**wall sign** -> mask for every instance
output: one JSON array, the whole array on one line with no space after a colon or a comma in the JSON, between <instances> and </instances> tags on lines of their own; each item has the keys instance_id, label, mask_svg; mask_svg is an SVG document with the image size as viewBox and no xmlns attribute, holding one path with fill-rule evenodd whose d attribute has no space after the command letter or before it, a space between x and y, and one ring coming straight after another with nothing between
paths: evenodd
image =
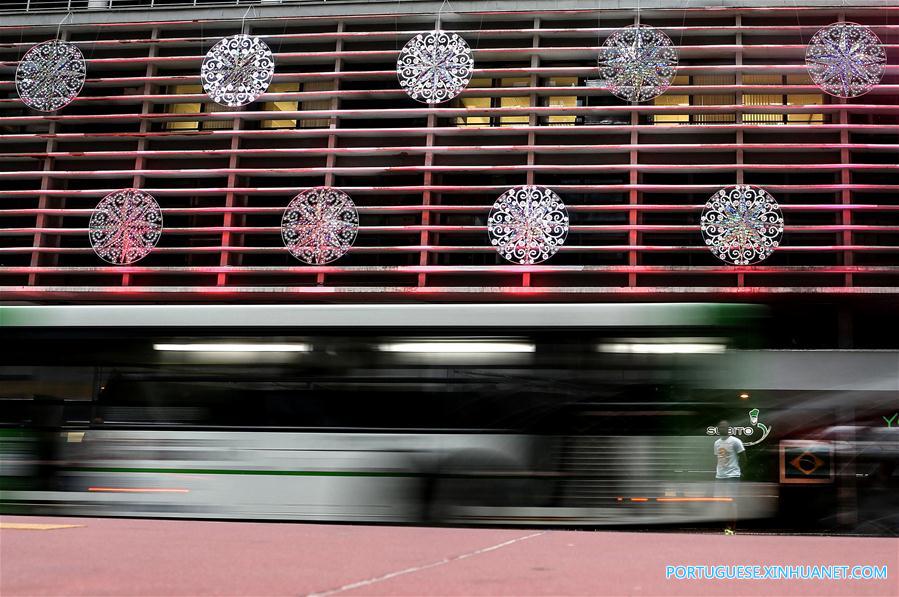
<instances>
[{"instance_id":1,"label":"wall sign","mask_svg":"<svg viewBox=\"0 0 899 597\"><path fill-rule=\"evenodd\" d=\"M750 426L733 426L729 428L728 432L742 441L743 445L747 447L757 445L767 438L772 428L759 421L759 409L754 408L749 411ZM712 436L720 435L720 430L715 426L708 426L706 432L707 435Z\"/></svg>"},{"instance_id":2,"label":"wall sign","mask_svg":"<svg viewBox=\"0 0 899 597\"><path fill-rule=\"evenodd\" d=\"M780 444L780 482L788 484L822 484L832 482L834 478L833 443L810 440L782 440Z\"/></svg>"}]
</instances>

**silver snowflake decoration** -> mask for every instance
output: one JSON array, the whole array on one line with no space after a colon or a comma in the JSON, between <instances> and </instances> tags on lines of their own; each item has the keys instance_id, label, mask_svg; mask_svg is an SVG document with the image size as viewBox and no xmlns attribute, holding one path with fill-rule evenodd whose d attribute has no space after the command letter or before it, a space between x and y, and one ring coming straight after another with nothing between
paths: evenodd
<instances>
[{"instance_id":1,"label":"silver snowflake decoration","mask_svg":"<svg viewBox=\"0 0 899 597\"><path fill-rule=\"evenodd\" d=\"M886 54L879 38L870 28L855 23L845 22L838 22L823 28L815 33L808 45L806 53L806 64L810 77L817 86L828 94L843 98L856 97L865 94L880 82L885 70Z\"/></svg>"},{"instance_id":2,"label":"silver snowflake decoration","mask_svg":"<svg viewBox=\"0 0 899 597\"><path fill-rule=\"evenodd\" d=\"M642 102L650 100L664 93L670 85L676 73L678 62L678 54L669 37L661 31L653 27L645 25L633 25L616 30L605 42L600 51L598 61L601 79L605 81L611 93L623 100Z\"/></svg>"},{"instance_id":3,"label":"silver snowflake decoration","mask_svg":"<svg viewBox=\"0 0 899 597\"><path fill-rule=\"evenodd\" d=\"M522 265L539 263L552 257L565 242L569 227L569 219L567 209L558 195L549 189L537 186L519 186L511 189L502 194L495 202L488 217L488 232L491 243L505 259Z\"/></svg>"},{"instance_id":4,"label":"silver snowflake decoration","mask_svg":"<svg viewBox=\"0 0 899 597\"><path fill-rule=\"evenodd\" d=\"M76 45L58 40L52 40L34 46L29 49L18 66L15 80L17 92L23 103L36 110L50 112L60 109L74 100L82 90L86 77L86 64L83 54Z\"/></svg>"},{"instance_id":5,"label":"silver snowflake decoration","mask_svg":"<svg viewBox=\"0 0 899 597\"><path fill-rule=\"evenodd\" d=\"M359 222L357 210L351 198L345 192L329 187L317 187L298 194L289 204L282 219L282 235L283 241L289 252L302 262L314 265L326 264L343 256L353 244L356 238Z\"/></svg>"},{"instance_id":6,"label":"silver snowflake decoration","mask_svg":"<svg viewBox=\"0 0 899 597\"><path fill-rule=\"evenodd\" d=\"M124 189L112 193L103 198L94 210L89 223L89 239L96 254L105 261L114 264L130 264L140 260L150 253L160 239L163 228L163 220L161 210L155 199L148 193L135 189Z\"/></svg>"},{"instance_id":7,"label":"silver snowflake decoration","mask_svg":"<svg viewBox=\"0 0 899 597\"><path fill-rule=\"evenodd\" d=\"M273 55L267 44L258 37L239 34L222 39L207 52L201 68L201 81L205 92L216 103L231 107L239 107L253 102L267 90L272 80L275 66Z\"/></svg>"},{"instance_id":8,"label":"silver snowflake decoration","mask_svg":"<svg viewBox=\"0 0 899 597\"><path fill-rule=\"evenodd\" d=\"M780 209L775 199L763 189L747 185L737 185L719 190L707 202L701 216L701 231L705 243L716 257L726 262L736 265L746 265L762 261L769 257L779 245L784 231L784 220Z\"/></svg>"},{"instance_id":9,"label":"silver snowflake decoration","mask_svg":"<svg viewBox=\"0 0 899 597\"><path fill-rule=\"evenodd\" d=\"M457 96L467 87L473 74L474 60L470 47L462 37L454 33L437 30L416 35L402 48L397 61L397 74L400 85L411 98L422 103L433 104L445 102Z\"/></svg>"}]
</instances>

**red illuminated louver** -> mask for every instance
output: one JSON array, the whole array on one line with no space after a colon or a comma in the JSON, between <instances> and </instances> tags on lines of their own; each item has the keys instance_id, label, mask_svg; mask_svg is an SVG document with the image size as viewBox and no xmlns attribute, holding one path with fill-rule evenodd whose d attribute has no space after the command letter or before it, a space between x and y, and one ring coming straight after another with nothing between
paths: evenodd
<instances>
[{"instance_id":1,"label":"red illuminated louver","mask_svg":"<svg viewBox=\"0 0 899 597\"><path fill-rule=\"evenodd\" d=\"M88 59L88 79L81 97L52 117L30 111L15 97L15 63L32 44L53 37L56 27L33 27L27 14L8 18L0 30L0 291L10 299L67 300L393 299L552 296L574 300L637 297L879 293L899 291L899 7L860 9L679 9L642 11L642 21L664 30L679 47L680 67L674 85L656 102L627 106L596 83L596 52L610 32L635 21L630 12L559 10L444 15L443 26L464 36L474 50L476 70L470 87L454 102L428 108L404 96L393 69L398 51L411 36L432 26L417 14L345 16L306 16L302 4L288 17L254 19L250 28L274 50L277 65L273 85L261 99L241 110L213 106L198 87L201 57L219 38L235 33L243 9L234 8L231 21L192 19L190 10L161 11L154 22L127 22L134 14L121 11L118 22L90 24L97 13L79 12L63 32ZM735 182L762 186L778 200L786 220L783 245L762 265L735 267L719 262L702 244L698 216L711 193ZM489 243L485 220L495 198L513 185L544 185L562 196L572 219L565 247L544 264L523 267L504 262ZM881 85L862 97L842 102L820 92L805 76L804 44L818 28L839 19L864 23L877 33L887 50L888 66ZM326 266L305 266L285 251L279 230L283 209L299 191L318 185L336 186L352 196L360 216L359 235L351 252ZM165 231L153 253L134 265L112 266L97 259L86 236L91 210L105 194L133 186L155 195L165 217Z\"/></svg>"}]
</instances>

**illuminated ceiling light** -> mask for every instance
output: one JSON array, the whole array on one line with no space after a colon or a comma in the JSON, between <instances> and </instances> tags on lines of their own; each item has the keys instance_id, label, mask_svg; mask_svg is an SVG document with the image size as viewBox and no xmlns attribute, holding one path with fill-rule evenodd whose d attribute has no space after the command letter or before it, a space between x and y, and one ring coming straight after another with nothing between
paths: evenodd
<instances>
[{"instance_id":1,"label":"illuminated ceiling light","mask_svg":"<svg viewBox=\"0 0 899 597\"><path fill-rule=\"evenodd\" d=\"M418 34L407 42L398 56L396 70L399 83L409 97L421 103L434 104L445 102L455 98L468 86L473 73L474 61L471 49L465 40L454 33L439 30Z\"/></svg>"},{"instance_id":2,"label":"illuminated ceiling light","mask_svg":"<svg viewBox=\"0 0 899 597\"><path fill-rule=\"evenodd\" d=\"M137 189L123 189L105 196L94 209L89 224L89 239L94 252L106 262L118 265L134 263L142 259L151 252L161 237L163 228L163 220L160 207L152 195Z\"/></svg>"},{"instance_id":3,"label":"illuminated ceiling light","mask_svg":"<svg viewBox=\"0 0 899 597\"><path fill-rule=\"evenodd\" d=\"M15 81L17 92L21 100L29 107L42 112L50 112L63 108L74 100L82 90L86 77L86 65L83 54L76 45L58 40L51 40L34 46L28 50L20 62L16 71Z\"/></svg>"},{"instance_id":4,"label":"illuminated ceiling light","mask_svg":"<svg viewBox=\"0 0 899 597\"><path fill-rule=\"evenodd\" d=\"M750 398L750 394L746 392L743 392L739 394L739 398L743 400L746 400Z\"/></svg>"},{"instance_id":5,"label":"illuminated ceiling light","mask_svg":"<svg viewBox=\"0 0 899 597\"><path fill-rule=\"evenodd\" d=\"M516 342L397 342L381 344L376 348L380 351L385 352L418 353L533 353L536 349L535 344Z\"/></svg>"},{"instance_id":6,"label":"illuminated ceiling light","mask_svg":"<svg viewBox=\"0 0 899 597\"><path fill-rule=\"evenodd\" d=\"M714 255L723 261L736 265L746 265L759 262L768 258L780 244L784 230L784 220L777 202L771 195L761 188L747 185L737 185L719 190L707 202L700 218L701 232L705 243Z\"/></svg>"},{"instance_id":7,"label":"illuminated ceiling light","mask_svg":"<svg viewBox=\"0 0 899 597\"><path fill-rule=\"evenodd\" d=\"M825 27L817 31L809 42L806 52L806 65L811 79L821 90L836 97L849 98L863 95L879 84L885 71L886 55L880 39L869 27L849 22L838 22Z\"/></svg>"},{"instance_id":8,"label":"illuminated ceiling light","mask_svg":"<svg viewBox=\"0 0 899 597\"><path fill-rule=\"evenodd\" d=\"M159 343L153 345L154 350L161 351L196 352L269 352L277 353L292 352L308 352L312 349L309 344L297 343L266 344L260 343Z\"/></svg>"},{"instance_id":9,"label":"illuminated ceiling light","mask_svg":"<svg viewBox=\"0 0 899 597\"><path fill-rule=\"evenodd\" d=\"M359 221L358 213L352 199L343 191L329 187L317 187L298 194L289 204L282 218L282 239L289 252L302 262L313 265L321 265L338 259L350 250L357 236Z\"/></svg>"},{"instance_id":10,"label":"illuminated ceiling light","mask_svg":"<svg viewBox=\"0 0 899 597\"><path fill-rule=\"evenodd\" d=\"M502 257L512 262L524 265L539 263L552 257L565 242L569 228L569 219L567 208L557 194L551 190L543 187L529 185L512 188L501 195L494 204L489 214L487 224L490 241Z\"/></svg>"},{"instance_id":11,"label":"illuminated ceiling light","mask_svg":"<svg viewBox=\"0 0 899 597\"><path fill-rule=\"evenodd\" d=\"M627 101L645 102L663 94L669 87L676 73L678 62L678 53L671 40L665 33L653 27L641 24L628 26L615 31L605 41L600 51L598 61L600 77L613 95Z\"/></svg>"},{"instance_id":12,"label":"illuminated ceiling light","mask_svg":"<svg viewBox=\"0 0 899 597\"><path fill-rule=\"evenodd\" d=\"M273 55L267 44L258 37L241 34L222 39L207 52L201 68L201 81L205 92L216 103L231 107L239 107L253 102L267 90L272 80L275 66Z\"/></svg>"},{"instance_id":13,"label":"illuminated ceiling light","mask_svg":"<svg viewBox=\"0 0 899 597\"><path fill-rule=\"evenodd\" d=\"M726 352L726 345L717 343L605 343L597 345L597 349L601 352L628 354L713 354Z\"/></svg>"}]
</instances>

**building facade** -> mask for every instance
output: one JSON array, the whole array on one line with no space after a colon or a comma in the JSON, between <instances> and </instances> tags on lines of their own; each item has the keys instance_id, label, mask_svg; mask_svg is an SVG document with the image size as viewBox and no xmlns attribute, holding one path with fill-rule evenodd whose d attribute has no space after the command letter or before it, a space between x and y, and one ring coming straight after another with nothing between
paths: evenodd
<instances>
[{"instance_id":1,"label":"building facade","mask_svg":"<svg viewBox=\"0 0 899 597\"><path fill-rule=\"evenodd\" d=\"M0 294L13 301L206 301L585 300L749 300L798 305L825 304L852 311L895 302L899 284L899 5L873 0L700 2L521 1L391 2L176 3L105 0L99 2L22 2L4 9L0 29ZM700 213L713 192L735 183L760 186L777 198L784 217L782 244L761 264L734 266L714 257L700 235ZM497 196L517 185L540 185L554 190L566 204L571 225L564 246L549 260L528 266L500 257L487 234L487 217ZM830 96L812 83L804 62L807 43L817 30L838 20L865 24L881 39L888 60L881 83L862 96L846 99ZM639 22L667 33L680 54L676 76L667 92L642 104L617 99L599 77L597 54L614 30ZM285 206L301 191L318 186L334 186L350 194L358 209L359 233L349 253L325 265L305 265L285 250L280 229ZM433 29L439 12L442 28L460 34L474 51L474 72L467 90L451 101L431 106L409 99L397 82L396 56L411 36ZM93 252L88 236L89 218L101 197L122 188L139 188L155 196L164 217L164 232L150 255L130 265L107 264ZM199 75L204 55L218 40L243 31L265 39L277 63L272 83L259 100L238 109L217 105L203 91ZM30 47L58 35L83 51L88 77L79 98L49 115L29 109L15 92L16 65Z\"/></svg>"}]
</instances>

